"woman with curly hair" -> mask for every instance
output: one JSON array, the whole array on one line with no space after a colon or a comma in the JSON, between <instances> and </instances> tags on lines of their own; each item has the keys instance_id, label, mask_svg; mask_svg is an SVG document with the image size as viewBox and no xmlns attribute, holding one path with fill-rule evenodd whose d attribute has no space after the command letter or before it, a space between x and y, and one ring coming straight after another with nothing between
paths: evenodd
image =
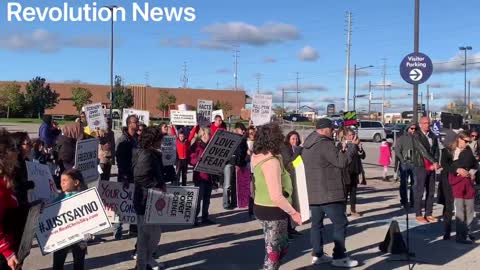
<instances>
[{"instance_id":1,"label":"woman with curly hair","mask_svg":"<svg viewBox=\"0 0 480 270\"><path fill-rule=\"evenodd\" d=\"M292 182L289 174L283 166L280 155L280 150L284 137L280 128L277 124L267 124L259 127L256 133L252 159L252 164L254 167L255 185L254 211L255 215L260 221L262 225L264 233L266 254L263 269L268 270L274 270L279 269L281 263L281 259L286 255L288 246L288 234L287 227L288 219L292 218L294 222L300 225L302 222L301 214L295 210L292 205L292 197L293 191Z\"/></svg>"},{"instance_id":2,"label":"woman with curly hair","mask_svg":"<svg viewBox=\"0 0 480 270\"><path fill-rule=\"evenodd\" d=\"M156 249L161 237L161 227L157 224L144 224L148 189L158 189L165 191L166 189L163 177L163 168L161 154L159 151L163 135L158 128L151 127L147 127L142 133L139 138L138 145L139 147L133 150L133 154L132 163L135 188L133 202L137 217L138 234L137 239L137 270L144 270L149 267L152 269L164 269L163 265L156 262L153 258L153 254Z\"/></svg>"}]
</instances>

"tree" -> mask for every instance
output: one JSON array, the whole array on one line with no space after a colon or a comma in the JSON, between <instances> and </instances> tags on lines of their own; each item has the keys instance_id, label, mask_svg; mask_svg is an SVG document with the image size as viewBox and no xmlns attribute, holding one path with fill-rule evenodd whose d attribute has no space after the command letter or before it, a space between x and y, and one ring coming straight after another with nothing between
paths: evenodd
<instances>
[{"instance_id":1,"label":"tree","mask_svg":"<svg viewBox=\"0 0 480 270\"><path fill-rule=\"evenodd\" d=\"M91 100L92 94L88 89L81 87L75 87L73 88L72 89L72 99L76 108L78 113L80 113L82 108L85 104L91 103Z\"/></svg>"},{"instance_id":2,"label":"tree","mask_svg":"<svg viewBox=\"0 0 480 270\"><path fill-rule=\"evenodd\" d=\"M50 88L50 84L46 84L46 79L37 76L31 80L26 86L26 104L32 115L36 115L40 118L44 113L46 109L51 109L55 107L59 102L59 94Z\"/></svg>"},{"instance_id":3,"label":"tree","mask_svg":"<svg viewBox=\"0 0 480 270\"><path fill-rule=\"evenodd\" d=\"M128 88L123 85L123 80L121 76L116 75L115 78L113 93L113 99L112 108L115 109L131 108L134 104L134 100L132 91Z\"/></svg>"},{"instance_id":4,"label":"tree","mask_svg":"<svg viewBox=\"0 0 480 270\"><path fill-rule=\"evenodd\" d=\"M163 112L163 117L165 117L165 112L168 111L170 105L171 105L176 103L176 97L173 95L169 95L171 94L167 91L161 91L159 96L157 108L161 111Z\"/></svg>"},{"instance_id":5,"label":"tree","mask_svg":"<svg viewBox=\"0 0 480 270\"><path fill-rule=\"evenodd\" d=\"M233 107L231 103L227 101L217 101L218 109L219 109L223 110L224 114L224 117L228 117L233 109Z\"/></svg>"},{"instance_id":6,"label":"tree","mask_svg":"<svg viewBox=\"0 0 480 270\"><path fill-rule=\"evenodd\" d=\"M11 112L18 113L22 111L24 107L25 103L25 98L24 94L20 90L21 86L15 83L11 83L0 88L0 107L6 108L7 113L6 114L9 119Z\"/></svg>"},{"instance_id":7,"label":"tree","mask_svg":"<svg viewBox=\"0 0 480 270\"><path fill-rule=\"evenodd\" d=\"M462 99L457 99L449 102L446 106L442 107L443 112L444 111L447 111L451 113L459 114L463 115L465 111L465 107Z\"/></svg>"},{"instance_id":8,"label":"tree","mask_svg":"<svg viewBox=\"0 0 480 270\"><path fill-rule=\"evenodd\" d=\"M275 105L272 110L273 110L274 114L277 116L285 116L286 114L286 110L280 106L279 105Z\"/></svg>"}]
</instances>

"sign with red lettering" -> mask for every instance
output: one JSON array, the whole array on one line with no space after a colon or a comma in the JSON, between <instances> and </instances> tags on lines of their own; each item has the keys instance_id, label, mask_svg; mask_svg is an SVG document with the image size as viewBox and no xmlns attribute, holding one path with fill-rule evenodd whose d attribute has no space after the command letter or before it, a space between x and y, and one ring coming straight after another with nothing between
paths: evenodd
<instances>
[{"instance_id":1,"label":"sign with red lettering","mask_svg":"<svg viewBox=\"0 0 480 270\"><path fill-rule=\"evenodd\" d=\"M120 223L137 224L136 213L133 204L134 184L130 184L128 187L124 187L123 183L117 182L103 181L99 181L98 187L98 191L100 195L102 201L107 215L110 222L115 223Z\"/></svg>"},{"instance_id":2,"label":"sign with red lettering","mask_svg":"<svg viewBox=\"0 0 480 270\"><path fill-rule=\"evenodd\" d=\"M59 195L59 191L57 189L51 173L50 168L46 165L34 162L26 161L25 160L26 164L29 181L34 181L35 185L34 189L28 192L29 203L38 200L45 200L49 201L55 199Z\"/></svg>"},{"instance_id":3,"label":"sign with red lettering","mask_svg":"<svg viewBox=\"0 0 480 270\"><path fill-rule=\"evenodd\" d=\"M217 130L215 134L208 144L194 170L196 171L203 172L216 175L222 175L225 165L231 157L242 139L241 135L223 130Z\"/></svg>"},{"instance_id":4,"label":"sign with red lettering","mask_svg":"<svg viewBox=\"0 0 480 270\"><path fill-rule=\"evenodd\" d=\"M249 204L249 200L251 195L251 168L249 167L236 167L236 174L237 196L237 202L238 208L248 208Z\"/></svg>"},{"instance_id":5,"label":"sign with red lettering","mask_svg":"<svg viewBox=\"0 0 480 270\"><path fill-rule=\"evenodd\" d=\"M37 240L43 255L53 252L84 240L85 234L95 234L111 227L111 226L96 188L95 187L76 194L61 201L53 203L43 208L36 231Z\"/></svg>"},{"instance_id":6,"label":"sign with red lettering","mask_svg":"<svg viewBox=\"0 0 480 270\"><path fill-rule=\"evenodd\" d=\"M168 186L166 192L164 192L154 189L149 189L148 194L145 215L145 223L153 224L176 225L192 225L196 218L196 212L198 193L198 187L182 187Z\"/></svg>"}]
</instances>

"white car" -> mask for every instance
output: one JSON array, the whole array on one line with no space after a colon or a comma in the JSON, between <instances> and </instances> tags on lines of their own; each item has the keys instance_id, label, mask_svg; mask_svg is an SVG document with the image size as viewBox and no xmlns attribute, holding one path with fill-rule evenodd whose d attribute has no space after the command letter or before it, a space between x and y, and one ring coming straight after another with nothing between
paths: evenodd
<instances>
[{"instance_id":1,"label":"white car","mask_svg":"<svg viewBox=\"0 0 480 270\"><path fill-rule=\"evenodd\" d=\"M378 121L360 121L359 124L357 132L360 140L368 141L371 140L375 142L379 142L383 139L386 138L386 134L382 123Z\"/></svg>"}]
</instances>

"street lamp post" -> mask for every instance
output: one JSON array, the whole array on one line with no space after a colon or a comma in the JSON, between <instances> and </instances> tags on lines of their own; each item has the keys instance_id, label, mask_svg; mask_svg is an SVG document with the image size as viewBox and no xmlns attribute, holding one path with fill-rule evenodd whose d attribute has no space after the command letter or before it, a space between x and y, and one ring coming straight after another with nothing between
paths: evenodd
<instances>
[{"instance_id":1,"label":"street lamp post","mask_svg":"<svg viewBox=\"0 0 480 270\"><path fill-rule=\"evenodd\" d=\"M459 50L464 51L464 111L464 119L467 115L468 117L467 95L467 52L468 50L472 50L472 47L470 46L463 46L459 47Z\"/></svg>"},{"instance_id":2,"label":"street lamp post","mask_svg":"<svg viewBox=\"0 0 480 270\"><path fill-rule=\"evenodd\" d=\"M110 100L111 103L110 108L110 118L113 119L113 112L114 92L114 77L113 73L114 55L114 20L113 11L118 7L114 5L110 5L112 6L105 6L110 10L111 20L111 32L110 53L110 87L111 85Z\"/></svg>"},{"instance_id":3,"label":"street lamp post","mask_svg":"<svg viewBox=\"0 0 480 270\"><path fill-rule=\"evenodd\" d=\"M363 67L357 68L355 63L354 68L354 78L353 95L353 109L355 112L356 108L356 71L358 70L370 68L374 67L371 65Z\"/></svg>"}]
</instances>

